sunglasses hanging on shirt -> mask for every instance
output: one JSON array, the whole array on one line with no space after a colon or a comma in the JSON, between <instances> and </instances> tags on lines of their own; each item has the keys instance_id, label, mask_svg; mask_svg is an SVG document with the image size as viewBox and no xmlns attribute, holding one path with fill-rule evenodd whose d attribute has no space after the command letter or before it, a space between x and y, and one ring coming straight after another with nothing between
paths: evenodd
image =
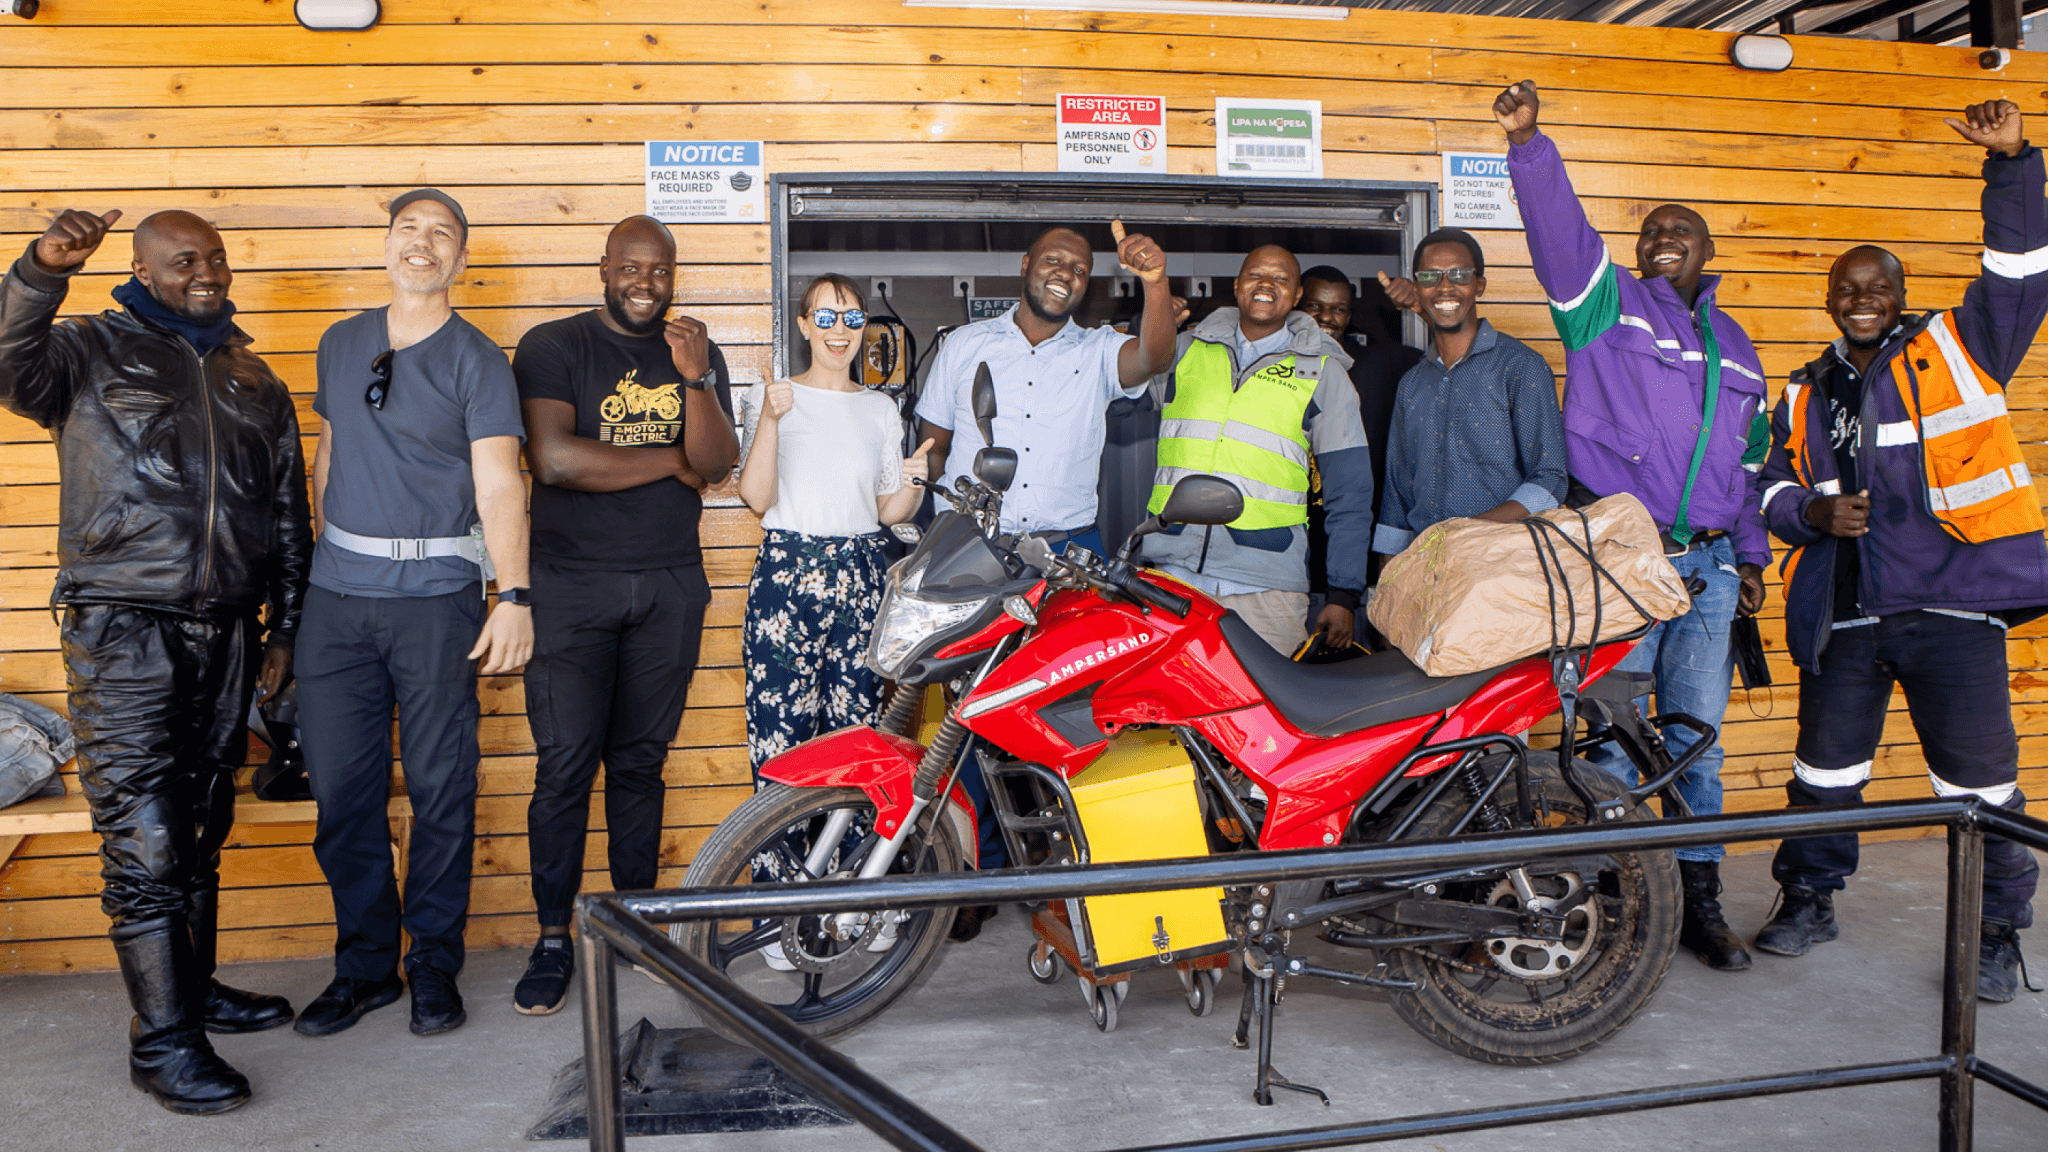
<instances>
[{"instance_id":1,"label":"sunglasses hanging on shirt","mask_svg":"<svg viewBox=\"0 0 2048 1152\"><path fill-rule=\"evenodd\" d=\"M365 400L373 409L381 411L385 404L392 382L392 371L393 351L387 350L376 356L371 365L373 380L366 391Z\"/></svg>"}]
</instances>

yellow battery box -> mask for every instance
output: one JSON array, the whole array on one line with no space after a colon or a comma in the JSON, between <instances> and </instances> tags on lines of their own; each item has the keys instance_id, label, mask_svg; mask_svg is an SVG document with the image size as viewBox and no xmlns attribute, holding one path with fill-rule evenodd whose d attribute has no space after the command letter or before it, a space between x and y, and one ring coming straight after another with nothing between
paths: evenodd
<instances>
[{"instance_id":1,"label":"yellow battery box","mask_svg":"<svg viewBox=\"0 0 2048 1152\"><path fill-rule=\"evenodd\" d=\"M1116 738L1100 758L1068 782L1086 838L1090 864L1204 856L1209 855L1191 757L1168 732L1132 732ZM1230 944L1221 912L1222 888L1209 888L1090 897L1081 902L1095 975L1103 975L1184 961L1229 950Z\"/></svg>"}]
</instances>

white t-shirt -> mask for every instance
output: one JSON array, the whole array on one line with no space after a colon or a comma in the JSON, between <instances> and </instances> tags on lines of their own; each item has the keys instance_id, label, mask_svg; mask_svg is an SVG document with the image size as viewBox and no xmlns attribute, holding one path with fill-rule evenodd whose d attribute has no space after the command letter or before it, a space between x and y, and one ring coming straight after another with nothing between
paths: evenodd
<instances>
[{"instance_id":1,"label":"white t-shirt","mask_svg":"<svg viewBox=\"0 0 2048 1152\"><path fill-rule=\"evenodd\" d=\"M793 383L794 406L779 420L776 467L777 500L762 517L762 528L819 536L854 536L879 530L878 498L902 489L902 424L895 404L884 394L872 391L838 392ZM744 424L740 463L743 467L750 453L765 404L766 382L753 384L740 400Z\"/></svg>"}]
</instances>

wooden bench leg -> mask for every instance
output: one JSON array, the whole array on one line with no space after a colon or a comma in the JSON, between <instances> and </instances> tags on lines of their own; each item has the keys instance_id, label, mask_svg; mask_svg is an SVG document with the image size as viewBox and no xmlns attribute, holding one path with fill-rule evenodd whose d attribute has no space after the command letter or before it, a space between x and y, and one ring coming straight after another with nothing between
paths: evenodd
<instances>
[{"instance_id":1,"label":"wooden bench leg","mask_svg":"<svg viewBox=\"0 0 2048 1152\"><path fill-rule=\"evenodd\" d=\"M0 836L0 866L3 866L10 861L12 857L26 837L21 835L13 835L9 836Z\"/></svg>"},{"instance_id":2,"label":"wooden bench leg","mask_svg":"<svg viewBox=\"0 0 2048 1152\"><path fill-rule=\"evenodd\" d=\"M413 823L411 815L390 817L392 843L394 851L394 873L397 886L403 891L407 873L410 836Z\"/></svg>"}]
</instances>

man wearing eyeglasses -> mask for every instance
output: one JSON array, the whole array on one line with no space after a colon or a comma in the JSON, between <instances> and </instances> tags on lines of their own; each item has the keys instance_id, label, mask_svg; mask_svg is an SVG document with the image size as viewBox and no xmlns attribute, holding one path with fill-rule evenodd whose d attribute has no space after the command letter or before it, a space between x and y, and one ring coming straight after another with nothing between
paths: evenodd
<instances>
[{"instance_id":1,"label":"man wearing eyeglasses","mask_svg":"<svg viewBox=\"0 0 2048 1152\"><path fill-rule=\"evenodd\" d=\"M1392 301L1423 316L1432 331L1432 346L1424 359L1402 377L1389 432L1388 465L1373 548L1384 556L1400 553L1417 533L1454 516L1509 522L1559 506L1567 492L1567 466L1554 373L1538 353L1513 337L1498 333L1478 312L1478 301L1486 291L1484 255L1476 238L1461 229L1442 228L1423 238L1415 250L1412 279L1380 278Z\"/></svg>"},{"instance_id":2,"label":"man wearing eyeglasses","mask_svg":"<svg viewBox=\"0 0 2048 1152\"><path fill-rule=\"evenodd\" d=\"M252 1032L286 1024L293 1010L281 997L251 995L215 981L220 850L233 822L235 781L252 693L268 699L289 677L312 543L297 422L290 395L233 321L228 256L219 232L189 212L158 212L134 228L133 278L112 292L121 309L54 324L71 282L122 214L66 210L18 259L0 287L0 404L53 432L62 476L53 603L65 605L61 635L80 776L102 844L103 908L135 1017L129 1030L131 1081L172 1112L195 1115L227 1112L250 1099L250 1082L215 1053L206 1034ZM271 606L267 634L257 618L266 601Z\"/></svg>"},{"instance_id":3,"label":"man wearing eyeglasses","mask_svg":"<svg viewBox=\"0 0 2048 1152\"><path fill-rule=\"evenodd\" d=\"M467 1018L457 986L469 894L479 751L476 676L509 673L524 664L532 648L525 497L518 456L524 434L511 367L495 342L451 309L449 288L467 265L468 222L457 200L437 189L418 189L392 200L385 252L392 302L337 323L324 334L317 349L319 434L312 497L321 525L299 647L299 710L308 777L320 810L313 848L331 887L337 925L335 979L301 1014L295 1029L306 1035L332 1035L400 996L400 927L412 938L402 966L412 995L411 1030L421 1035L455 1029ZM387 816L393 703L399 711L399 744L412 820L403 896L396 885ZM483 597L493 564L500 593L494 606Z\"/></svg>"},{"instance_id":4,"label":"man wearing eyeglasses","mask_svg":"<svg viewBox=\"0 0 2048 1152\"><path fill-rule=\"evenodd\" d=\"M704 617L711 598L698 536L702 487L723 479L737 455L725 358L698 319L670 315L677 261L676 241L665 224L637 215L613 227L597 270L604 291L602 307L534 327L520 341L514 358L531 460L535 651L525 670L526 708L537 751L535 784L528 812L529 851L540 938L514 991L514 1009L525 1015L551 1014L564 1004L574 966L568 926L582 877L593 777L604 765L607 854L614 889L642 890L656 886L666 792L663 771L696 666Z\"/></svg>"},{"instance_id":5,"label":"man wearing eyeglasses","mask_svg":"<svg viewBox=\"0 0 2048 1152\"><path fill-rule=\"evenodd\" d=\"M1660 205L1643 218L1635 246L1637 275L1622 275L1573 191L1557 148L1537 127L1539 100L1533 81L1505 89L1492 107L1510 142L1508 165L1534 264L1566 351L1567 382L1562 409L1571 476L1596 496L1632 492L1663 530L1666 554L1682 575L1705 582L1687 616L1657 624L1619 667L1622 671L1654 674L1658 711L1687 714L1718 729L1724 717L1733 677L1732 620L1754 614L1763 602L1762 568L1771 558L1756 478L1770 447L1762 365L1746 332L1715 303L1720 277L1702 274L1716 248L1701 215L1679 204ZM1686 905L1680 941L1716 970L1746 970L1752 960L1719 908L1718 845L1678 849ZM1721 812L1723 752L1717 740L1678 781L1679 792L1697 816ZM1605 745L1589 757L1633 785L1633 762ZM1664 733L1674 757L1685 753L1700 737L1674 726Z\"/></svg>"}]
</instances>

